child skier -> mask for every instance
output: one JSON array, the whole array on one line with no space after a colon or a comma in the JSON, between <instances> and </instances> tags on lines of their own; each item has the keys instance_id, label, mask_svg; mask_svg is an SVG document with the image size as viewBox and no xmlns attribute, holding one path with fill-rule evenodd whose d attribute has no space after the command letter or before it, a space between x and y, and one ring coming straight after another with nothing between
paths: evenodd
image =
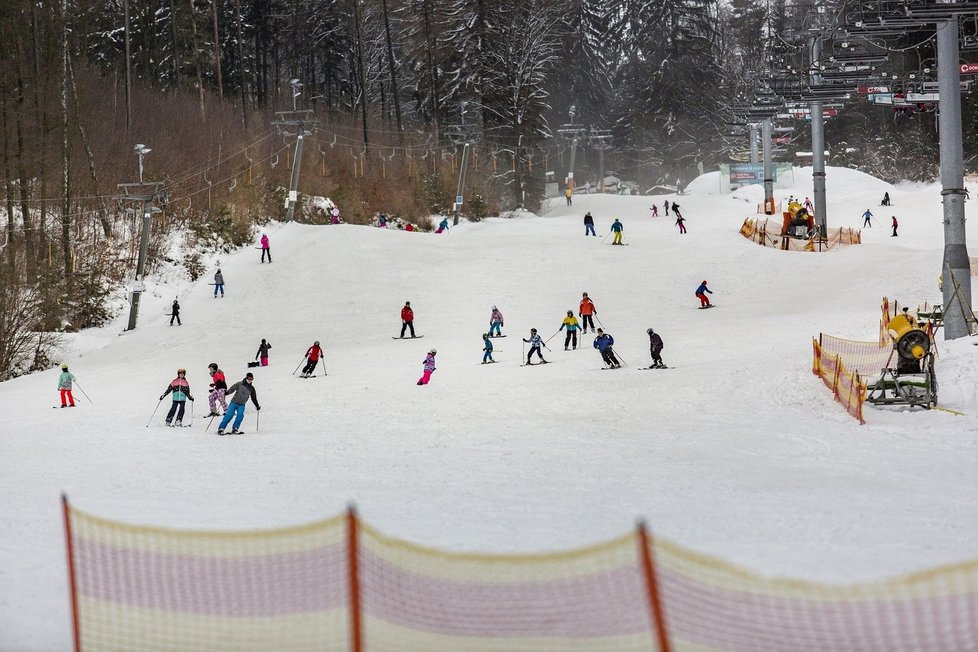
<instances>
[{"instance_id":1,"label":"child skier","mask_svg":"<svg viewBox=\"0 0 978 652\"><path fill-rule=\"evenodd\" d=\"M438 228L435 233L437 234L441 234L449 229L448 220L449 219L445 218L439 224Z\"/></svg>"},{"instance_id":2,"label":"child skier","mask_svg":"<svg viewBox=\"0 0 978 652\"><path fill-rule=\"evenodd\" d=\"M501 328L504 322L502 314L495 305L492 307L492 311L490 321L490 326L488 334L489 337L502 337ZM494 331L496 335L493 335Z\"/></svg>"},{"instance_id":3,"label":"child skier","mask_svg":"<svg viewBox=\"0 0 978 652\"><path fill-rule=\"evenodd\" d=\"M429 382L431 375L436 368L435 363L435 356L437 352L435 348L431 348L423 362L423 376L417 381L417 385L425 385Z\"/></svg>"},{"instance_id":4,"label":"child skier","mask_svg":"<svg viewBox=\"0 0 978 652\"><path fill-rule=\"evenodd\" d=\"M407 301L401 311L402 327L400 337L403 338L407 329L410 329L411 335L412 338L416 337L413 325L414 314L409 301Z\"/></svg>"},{"instance_id":5,"label":"child skier","mask_svg":"<svg viewBox=\"0 0 978 652\"><path fill-rule=\"evenodd\" d=\"M260 361L262 367L268 366L268 352L272 346L263 338L259 347L257 351L255 359Z\"/></svg>"},{"instance_id":6,"label":"child skier","mask_svg":"<svg viewBox=\"0 0 978 652\"><path fill-rule=\"evenodd\" d=\"M309 378L317 367L320 357L325 356L318 340L307 350L305 356L307 363L303 368L300 377L305 378Z\"/></svg>"},{"instance_id":7,"label":"child skier","mask_svg":"<svg viewBox=\"0 0 978 652\"><path fill-rule=\"evenodd\" d=\"M621 366L613 351L614 338L609 334L605 333L600 327L597 331L598 335L593 342L593 347L599 351L605 364L610 368L618 368Z\"/></svg>"},{"instance_id":8,"label":"child skier","mask_svg":"<svg viewBox=\"0 0 978 652\"><path fill-rule=\"evenodd\" d=\"M622 239L623 225L617 217L611 227L611 230L614 234L612 245L622 245Z\"/></svg>"},{"instance_id":9,"label":"child skier","mask_svg":"<svg viewBox=\"0 0 978 652\"><path fill-rule=\"evenodd\" d=\"M225 391L227 387L225 374L221 371L216 363L212 363L208 365L209 373L211 377L210 390L208 397L210 412L208 416L219 416L227 412L227 405L225 395ZM218 414L217 409L218 402L221 405L223 412Z\"/></svg>"},{"instance_id":10,"label":"child skier","mask_svg":"<svg viewBox=\"0 0 978 652\"><path fill-rule=\"evenodd\" d=\"M174 415L176 415L175 426L182 426L182 421L185 411L185 404L187 400L194 401L194 399L190 393L190 387L186 377L186 369L179 369L177 373L177 377L170 383L167 389L160 398L161 401L172 392L173 396L171 407L166 417L165 422L166 426L171 426L174 419Z\"/></svg>"},{"instance_id":11,"label":"child skier","mask_svg":"<svg viewBox=\"0 0 978 652\"><path fill-rule=\"evenodd\" d=\"M583 297L580 303L578 316L582 317L582 334L587 332L587 329L590 324L591 331L593 334L595 328L594 325L593 318L596 314L596 307L590 299L587 292L583 292Z\"/></svg>"},{"instance_id":12,"label":"child skier","mask_svg":"<svg viewBox=\"0 0 978 652\"><path fill-rule=\"evenodd\" d=\"M269 237L264 232L261 237L260 241L262 252L261 263L265 263L266 255L270 264L272 261L270 254Z\"/></svg>"},{"instance_id":13,"label":"child skier","mask_svg":"<svg viewBox=\"0 0 978 652\"><path fill-rule=\"evenodd\" d=\"M531 328L529 339L525 338L522 341L532 344L527 355L527 360L526 365L531 365L531 358L535 352L540 360L540 364L545 364L548 362L542 357L541 347L545 347L546 345L538 334L536 328Z\"/></svg>"},{"instance_id":14,"label":"child skier","mask_svg":"<svg viewBox=\"0 0 978 652\"><path fill-rule=\"evenodd\" d=\"M218 294L219 290L222 298L223 298L224 294L224 280L223 275L220 269L218 269L214 277L214 298L216 298Z\"/></svg>"},{"instance_id":15,"label":"child skier","mask_svg":"<svg viewBox=\"0 0 978 652\"><path fill-rule=\"evenodd\" d=\"M177 299L175 298L171 307L171 315L170 326L174 325L173 324L174 320L176 320L178 325L182 325L179 315L180 310L180 306Z\"/></svg>"},{"instance_id":16,"label":"child skier","mask_svg":"<svg viewBox=\"0 0 978 652\"><path fill-rule=\"evenodd\" d=\"M701 302L700 309L712 307L712 305L706 295L707 293L712 294L712 292L707 287L707 281L703 280L696 290L695 295Z\"/></svg>"},{"instance_id":17,"label":"child skier","mask_svg":"<svg viewBox=\"0 0 978 652\"><path fill-rule=\"evenodd\" d=\"M68 407L70 401L70 407L75 407L72 391L73 386L72 384L75 379L73 375L68 370L68 364L61 364L62 371L59 377L58 385L61 401L61 408Z\"/></svg>"},{"instance_id":18,"label":"child skier","mask_svg":"<svg viewBox=\"0 0 978 652\"><path fill-rule=\"evenodd\" d=\"M253 385L253 377L252 373L247 373L243 380L233 385L224 392L232 397L229 408L218 427L217 435L225 435L225 426L234 418L231 434L243 434L239 429L245 415L245 406L249 398L255 406L256 410L261 411L257 399L257 392Z\"/></svg>"},{"instance_id":19,"label":"child skier","mask_svg":"<svg viewBox=\"0 0 978 652\"><path fill-rule=\"evenodd\" d=\"M484 354L482 364L492 363L495 362L492 357L493 349L494 348L488 333L483 334L484 349L483 347Z\"/></svg>"},{"instance_id":20,"label":"child skier","mask_svg":"<svg viewBox=\"0 0 978 652\"><path fill-rule=\"evenodd\" d=\"M654 332L653 328L648 328L647 333L650 338L650 350L652 361L651 368L666 368L661 357L661 352L664 347L663 342L660 335Z\"/></svg>"},{"instance_id":21,"label":"child skier","mask_svg":"<svg viewBox=\"0 0 978 652\"><path fill-rule=\"evenodd\" d=\"M562 330L566 327L567 331L565 337L565 343L564 347L566 351L571 343L576 351L578 343L577 332L580 328L580 325L572 310L568 310L567 315L563 320L559 329Z\"/></svg>"}]
</instances>

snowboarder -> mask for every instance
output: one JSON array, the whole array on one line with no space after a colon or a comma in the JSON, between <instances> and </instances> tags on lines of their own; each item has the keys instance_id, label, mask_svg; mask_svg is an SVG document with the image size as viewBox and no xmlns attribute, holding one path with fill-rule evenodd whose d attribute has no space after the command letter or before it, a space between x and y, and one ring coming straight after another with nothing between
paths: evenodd
<instances>
[{"instance_id":1,"label":"snowboarder","mask_svg":"<svg viewBox=\"0 0 978 652\"><path fill-rule=\"evenodd\" d=\"M622 238L623 226L620 221L617 217L611 227L611 230L614 234L612 245L622 245Z\"/></svg>"},{"instance_id":2,"label":"snowboarder","mask_svg":"<svg viewBox=\"0 0 978 652\"><path fill-rule=\"evenodd\" d=\"M664 368L666 367L661 357L661 352L664 347L663 342L660 335L654 332L653 328L648 328L647 333L650 338L650 350L652 361L651 368Z\"/></svg>"},{"instance_id":3,"label":"snowboarder","mask_svg":"<svg viewBox=\"0 0 978 652\"><path fill-rule=\"evenodd\" d=\"M253 385L253 377L252 373L247 373L243 380L233 385L224 392L232 396L229 408L221 422L217 431L217 435L225 435L225 426L234 418L231 434L243 434L239 429L245 415L245 405L250 397L257 411L261 411L257 399L257 392Z\"/></svg>"},{"instance_id":4,"label":"snowboarder","mask_svg":"<svg viewBox=\"0 0 978 652\"><path fill-rule=\"evenodd\" d=\"M654 203L651 207L651 217L655 218L658 217L658 206Z\"/></svg>"},{"instance_id":5,"label":"snowboarder","mask_svg":"<svg viewBox=\"0 0 978 652\"><path fill-rule=\"evenodd\" d=\"M667 218L669 215L669 210L670 204L668 200L669 199L665 200L663 205L664 207L664 214Z\"/></svg>"},{"instance_id":6,"label":"snowboarder","mask_svg":"<svg viewBox=\"0 0 978 652\"><path fill-rule=\"evenodd\" d=\"M272 346L263 338L258 348L255 359L260 361L262 367L268 366L268 352Z\"/></svg>"},{"instance_id":7,"label":"snowboarder","mask_svg":"<svg viewBox=\"0 0 978 652\"><path fill-rule=\"evenodd\" d=\"M68 407L70 402L70 407L75 407L75 405L72 393L74 377L68 370L68 364L62 364L61 369L63 370L59 376L58 386L61 402L61 408Z\"/></svg>"},{"instance_id":8,"label":"snowboarder","mask_svg":"<svg viewBox=\"0 0 978 652\"><path fill-rule=\"evenodd\" d=\"M501 328L504 323L503 315L502 314L494 304L493 304L490 321L490 326L488 334L489 337L494 337L493 333L495 332L495 336L502 337Z\"/></svg>"},{"instance_id":9,"label":"snowboarder","mask_svg":"<svg viewBox=\"0 0 978 652\"><path fill-rule=\"evenodd\" d=\"M173 396L171 407L165 419L166 426L170 426L173 422L176 414L175 424L177 427L181 426L185 411L185 404L187 400L195 401L190 392L190 387L186 377L186 369L178 369L177 376L169 385L167 389L160 398L161 402L171 391Z\"/></svg>"},{"instance_id":10,"label":"snowboarder","mask_svg":"<svg viewBox=\"0 0 978 652\"><path fill-rule=\"evenodd\" d=\"M606 333L600 328L597 331L598 335L593 342L593 347L599 351L605 364L610 368L619 368L621 364L614 354L613 348L614 340L612 336Z\"/></svg>"},{"instance_id":11,"label":"snowboarder","mask_svg":"<svg viewBox=\"0 0 978 652\"><path fill-rule=\"evenodd\" d=\"M435 348L431 348L423 362L423 373L421 378L417 381L417 385L425 385L429 382L431 375L436 368L435 363L435 356L437 352Z\"/></svg>"},{"instance_id":12,"label":"snowboarder","mask_svg":"<svg viewBox=\"0 0 978 652\"><path fill-rule=\"evenodd\" d=\"M563 320L559 330L563 330L566 326L567 331L565 337L565 351L568 350L569 345L572 344L575 351L578 344L577 332L580 328L580 325L572 310L568 310L567 315Z\"/></svg>"},{"instance_id":13,"label":"snowboarder","mask_svg":"<svg viewBox=\"0 0 978 652\"><path fill-rule=\"evenodd\" d=\"M409 301L407 301L401 311L402 327L400 334L400 338L404 338L406 330L410 329L411 336L412 338L416 337L415 331L413 325L414 314Z\"/></svg>"},{"instance_id":14,"label":"snowboarder","mask_svg":"<svg viewBox=\"0 0 978 652\"><path fill-rule=\"evenodd\" d=\"M892 232L891 237L898 237L897 229L899 225L896 217L892 215L892 220L891 224Z\"/></svg>"},{"instance_id":15,"label":"snowboarder","mask_svg":"<svg viewBox=\"0 0 978 652\"><path fill-rule=\"evenodd\" d=\"M172 326L175 319L177 322L178 326L182 325L179 314L180 310L180 306L177 299L175 298L171 307L171 315L170 326Z\"/></svg>"},{"instance_id":16,"label":"snowboarder","mask_svg":"<svg viewBox=\"0 0 978 652\"><path fill-rule=\"evenodd\" d=\"M706 295L707 293L712 294L712 291L707 288L707 280L703 280L696 290L695 295L701 302L700 308L707 308L712 307L711 303Z\"/></svg>"},{"instance_id":17,"label":"snowboarder","mask_svg":"<svg viewBox=\"0 0 978 652\"><path fill-rule=\"evenodd\" d=\"M304 378L308 378L312 375L318 364L320 357L324 357L324 352L320 345L318 339L307 351L305 355L307 362L303 368L300 377Z\"/></svg>"},{"instance_id":18,"label":"snowboarder","mask_svg":"<svg viewBox=\"0 0 978 652\"><path fill-rule=\"evenodd\" d=\"M863 227L871 227L871 219L873 215L868 208L862 215L864 219Z\"/></svg>"},{"instance_id":19,"label":"snowboarder","mask_svg":"<svg viewBox=\"0 0 978 652\"><path fill-rule=\"evenodd\" d=\"M449 229L448 220L447 218L444 218L439 224L438 228L435 233L440 234L448 230Z\"/></svg>"},{"instance_id":20,"label":"snowboarder","mask_svg":"<svg viewBox=\"0 0 978 652\"><path fill-rule=\"evenodd\" d=\"M564 196L565 196L567 206L572 206L573 189L569 185L565 190Z\"/></svg>"},{"instance_id":21,"label":"snowboarder","mask_svg":"<svg viewBox=\"0 0 978 652\"><path fill-rule=\"evenodd\" d=\"M885 192L882 200L880 204L882 206L890 206L890 199L889 195L887 190L887 192Z\"/></svg>"},{"instance_id":22,"label":"snowboarder","mask_svg":"<svg viewBox=\"0 0 978 652\"><path fill-rule=\"evenodd\" d=\"M523 341L532 344L527 355L527 360L526 365L531 365L531 359L533 354L536 353L542 364L548 363L542 356L541 348L546 346L541 337L539 336L536 328L531 328L530 335L528 339L524 337Z\"/></svg>"},{"instance_id":23,"label":"snowboarder","mask_svg":"<svg viewBox=\"0 0 978 652\"><path fill-rule=\"evenodd\" d=\"M583 297L580 303L578 316L582 317L582 334L586 332L589 325L593 334L595 328L593 318L597 312L594 304L590 299L587 292L583 292Z\"/></svg>"},{"instance_id":24,"label":"snowboarder","mask_svg":"<svg viewBox=\"0 0 978 652\"><path fill-rule=\"evenodd\" d=\"M489 334L483 334L484 348L483 347L484 354L482 364L494 362L492 358L493 346Z\"/></svg>"},{"instance_id":25,"label":"snowboarder","mask_svg":"<svg viewBox=\"0 0 978 652\"><path fill-rule=\"evenodd\" d=\"M684 219L681 215L677 214L677 218L675 224L678 225L680 234L687 234L686 228L684 225Z\"/></svg>"},{"instance_id":26,"label":"snowboarder","mask_svg":"<svg viewBox=\"0 0 978 652\"><path fill-rule=\"evenodd\" d=\"M214 277L214 298L216 298L218 294L219 290L222 298L223 298L224 294L224 278L222 273L220 269L218 269Z\"/></svg>"},{"instance_id":27,"label":"snowboarder","mask_svg":"<svg viewBox=\"0 0 978 652\"><path fill-rule=\"evenodd\" d=\"M227 386L225 374L221 371L216 363L210 363L208 367L211 378L210 389L208 396L208 401L210 410L209 417L219 416L227 412L227 405L225 395L225 390L227 390ZM218 402L224 412L218 413L217 408Z\"/></svg>"},{"instance_id":28,"label":"snowboarder","mask_svg":"<svg viewBox=\"0 0 978 652\"><path fill-rule=\"evenodd\" d=\"M272 261L270 254L269 238L268 238L267 234L263 233L260 240L262 252L261 263L264 263L266 255L270 264Z\"/></svg>"},{"instance_id":29,"label":"snowboarder","mask_svg":"<svg viewBox=\"0 0 978 652\"><path fill-rule=\"evenodd\" d=\"M584 224L586 228L585 236L589 235L589 234L596 237L594 226L593 218L590 212L587 212L584 217Z\"/></svg>"}]
</instances>

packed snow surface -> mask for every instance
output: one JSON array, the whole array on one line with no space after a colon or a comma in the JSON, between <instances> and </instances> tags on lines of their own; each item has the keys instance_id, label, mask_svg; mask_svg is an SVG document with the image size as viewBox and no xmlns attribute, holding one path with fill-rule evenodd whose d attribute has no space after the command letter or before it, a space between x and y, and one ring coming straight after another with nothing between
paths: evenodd
<instances>
[{"instance_id":1,"label":"packed snow surface","mask_svg":"<svg viewBox=\"0 0 978 652\"><path fill-rule=\"evenodd\" d=\"M765 249L737 234L754 205L713 191L719 178L693 181L690 195L678 197L689 233L679 236L672 217L650 218L649 205L664 198L576 195L572 208L555 199L539 216L466 223L440 236L354 226L287 225L269 229L274 264L259 264L260 251L248 248L221 260L227 296L213 299L210 275L192 284L154 285L144 298L138 329L119 336L126 318L76 338L65 359L94 404L75 391L80 407L54 410L58 369L0 383L0 650L69 649L69 621L59 493L86 511L124 521L182 527L249 529L299 523L333 515L355 500L363 517L386 533L443 549L503 552L565 549L617 536L645 516L657 535L769 574L828 581L863 581L978 556L978 436L978 352L967 339L940 345L941 406L965 413L867 409L864 427L847 415L811 371L811 338L821 332L865 341L877 338L880 300L885 295L911 305L936 300L943 240L938 186L893 187L849 169L829 169L829 226L859 226L868 207L878 222L863 231L864 244L816 254ZM254 369L261 411L260 430L250 403L243 437L218 437L206 430L207 363L220 363L230 383L241 379L263 336L272 344L270 367ZM605 372L589 335L578 351L563 351L563 333L549 340L548 365L521 368L522 342L533 326L548 338L587 291L627 368ZM191 429L162 428L168 398L147 427L157 401L180 366L188 369L196 416ZM303 381L291 373L317 338L325 347L327 376ZM497 365L479 365L492 304L504 313L506 339L495 339ZM624 222L626 248L584 234L583 213L591 210L601 237L616 217ZM776 198L811 196L811 169L798 169ZM649 371L648 327L662 333L667 370ZM396 340L403 302L411 301L421 339ZM431 385L417 387L423 357L432 346L439 351ZM718 308L699 311L693 289L707 279ZM175 293L181 297L183 326L169 326L165 316ZM899 237L890 237L890 215L900 219ZM877 206L888 189L894 206Z\"/></svg>"}]
</instances>

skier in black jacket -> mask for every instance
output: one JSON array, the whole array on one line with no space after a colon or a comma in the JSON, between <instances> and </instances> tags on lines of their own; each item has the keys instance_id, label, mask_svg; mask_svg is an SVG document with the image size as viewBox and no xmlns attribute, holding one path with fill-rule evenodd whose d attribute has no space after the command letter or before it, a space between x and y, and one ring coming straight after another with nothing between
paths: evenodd
<instances>
[{"instance_id":1,"label":"skier in black jacket","mask_svg":"<svg viewBox=\"0 0 978 652\"><path fill-rule=\"evenodd\" d=\"M661 356L661 352L664 347L663 342L660 335L654 332L653 328L648 328L647 333L650 338L650 351L652 359L652 363L651 368L665 368L666 366L662 360Z\"/></svg>"},{"instance_id":2,"label":"skier in black jacket","mask_svg":"<svg viewBox=\"0 0 978 652\"><path fill-rule=\"evenodd\" d=\"M176 298L173 302L171 309L171 316L170 325L173 325L174 320L176 320L178 325L182 325L179 315L180 310L180 306Z\"/></svg>"}]
</instances>

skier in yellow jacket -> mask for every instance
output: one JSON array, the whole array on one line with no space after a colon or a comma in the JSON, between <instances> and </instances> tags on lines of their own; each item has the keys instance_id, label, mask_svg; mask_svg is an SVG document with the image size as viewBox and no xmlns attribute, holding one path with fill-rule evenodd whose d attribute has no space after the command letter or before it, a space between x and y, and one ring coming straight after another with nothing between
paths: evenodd
<instances>
[{"instance_id":1,"label":"skier in yellow jacket","mask_svg":"<svg viewBox=\"0 0 978 652\"><path fill-rule=\"evenodd\" d=\"M563 320L559 330L563 330L566 326L565 347L566 351L571 343L576 351L578 342L577 332L580 328L580 324L574 314L572 310L568 310L567 315Z\"/></svg>"}]
</instances>

